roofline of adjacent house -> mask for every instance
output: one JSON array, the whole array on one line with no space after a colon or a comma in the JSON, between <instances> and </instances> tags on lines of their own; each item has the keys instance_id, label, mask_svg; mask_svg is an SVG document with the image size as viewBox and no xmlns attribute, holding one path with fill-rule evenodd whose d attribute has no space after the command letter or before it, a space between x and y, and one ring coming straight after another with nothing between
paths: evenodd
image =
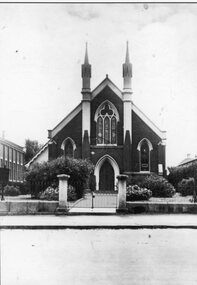
<instances>
[{"instance_id":1,"label":"roofline of adjacent house","mask_svg":"<svg viewBox=\"0 0 197 285\"><path fill-rule=\"evenodd\" d=\"M197 158L194 158L186 162L182 163L179 164L178 167L181 166L183 166L190 163L197 161Z\"/></svg>"},{"instance_id":2,"label":"roofline of adjacent house","mask_svg":"<svg viewBox=\"0 0 197 285\"><path fill-rule=\"evenodd\" d=\"M0 138L0 143L7 145L18 150L23 153L25 153L22 146L20 146L6 139L2 138Z\"/></svg>"}]
</instances>

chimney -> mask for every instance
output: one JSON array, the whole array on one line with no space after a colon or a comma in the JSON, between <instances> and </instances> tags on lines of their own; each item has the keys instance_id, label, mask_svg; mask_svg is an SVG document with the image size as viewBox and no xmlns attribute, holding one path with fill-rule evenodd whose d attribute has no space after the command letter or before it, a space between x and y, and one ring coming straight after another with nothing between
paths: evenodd
<instances>
[{"instance_id":1,"label":"chimney","mask_svg":"<svg viewBox=\"0 0 197 285\"><path fill-rule=\"evenodd\" d=\"M190 158L190 153L188 153L187 156L187 158Z\"/></svg>"},{"instance_id":2,"label":"chimney","mask_svg":"<svg viewBox=\"0 0 197 285\"><path fill-rule=\"evenodd\" d=\"M2 139L5 139L5 131L3 129L2 134Z\"/></svg>"}]
</instances>

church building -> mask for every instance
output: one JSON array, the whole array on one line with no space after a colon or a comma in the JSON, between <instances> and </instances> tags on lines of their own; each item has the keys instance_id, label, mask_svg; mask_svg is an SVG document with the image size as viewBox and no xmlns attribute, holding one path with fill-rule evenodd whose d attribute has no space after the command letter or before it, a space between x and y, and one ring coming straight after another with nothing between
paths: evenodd
<instances>
[{"instance_id":1,"label":"church building","mask_svg":"<svg viewBox=\"0 0 197 285\"><path fill-rule=\"evenodd\" d=\"M37 154L27 165L31 167L33 163L52 160L61 156L67 156L77 158L89 159L96 166L94 171L97 191L116 190L117 180L117 175L122 174L126 174L132 176L147 175L153 173L161 175L165 175L166 171L165 154L165 146L166 132L161 130L133 103L132 96L132 66L129 56L129 48L127 42L125 63L123 65L123 90L119 89L107 76L95 89L91 90L91 66L89 62L87 46L86 47L84 64L82 64L82 98L81 103L56 126L51 130L47 131L49 140Z\"/></svg>"}]
</instances>

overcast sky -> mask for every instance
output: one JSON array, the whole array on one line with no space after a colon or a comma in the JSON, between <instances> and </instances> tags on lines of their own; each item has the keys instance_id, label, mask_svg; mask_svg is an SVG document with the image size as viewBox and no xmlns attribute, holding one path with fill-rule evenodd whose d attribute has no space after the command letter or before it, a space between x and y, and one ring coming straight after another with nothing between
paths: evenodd
<instances>
[{"instance_id":1,"label":"overcast sky","mask_svg":"<svg viewBox=\"0 0 197 285\"><path fill-rule=\"evenodd\" d=\"M35 139L44 144L47 140L47 129L53 129L81 100L81 65L84 59L85 44L88 40L89 59L92 66L92 79L91 84L93 90L107 75L121 90L123 85L122 74L122 64L125 58L126 41L129 40L130 58L133 65L133 102L161 129L167 131L167 166L175 165L185 158L188 152L194 157L197 152L197 4L33 4L0 4L0 134L4 129L6 138L22 146L27 138Z\"/></svg>"}]
</instances>

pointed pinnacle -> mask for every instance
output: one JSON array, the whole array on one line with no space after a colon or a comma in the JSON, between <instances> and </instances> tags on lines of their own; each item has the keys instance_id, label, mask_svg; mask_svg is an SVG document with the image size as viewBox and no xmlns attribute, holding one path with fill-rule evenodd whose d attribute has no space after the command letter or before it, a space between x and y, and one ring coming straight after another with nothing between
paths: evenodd
<instances>
[{"instance_id":1,"label":"pointed pinnacle","mask_svg":"<svg viewBox=\"0 0 197 285\"><path fill-rule=\"evenodd\" d=\"M126 54L125 63L130 63L129 52L129 44L127 40Z\"/></svg>"},{"instance_id":2,"label":"pointed pinnacle","mask_svg":"<svg viewBox=\"0 0 197 285\"><path fill-rule=\"evenodd\" d=\"M87 41L86 44L85 55L84 64L89 64L88 56L88 52Z\"/></svg>"}]
</instances>

